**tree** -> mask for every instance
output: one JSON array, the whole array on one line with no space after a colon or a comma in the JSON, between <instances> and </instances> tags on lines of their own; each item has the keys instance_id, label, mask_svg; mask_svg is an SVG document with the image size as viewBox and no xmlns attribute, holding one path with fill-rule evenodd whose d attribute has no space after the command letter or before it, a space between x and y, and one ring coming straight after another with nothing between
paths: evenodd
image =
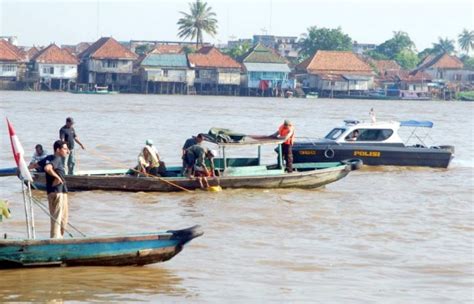
<instances>
[{"instance_id":1,"label":"tree","mask_svg":"<svg viewBox=\"0 0 474 304\"><path fill-rule=\"evenodd\" d=\"M384 42L376 47L375 52L385 56L390 59L394 59L401 51L405 50L409 50L414 51L415 49L415 45L406 32L399 31L397 32L393 32L394 36L390 39Z\"/></svg>"},{"instance_id":2,"label":"tree","mask_svg":"<svg viewBox=\"0 0 474 304\"><path fill-rule=\"evenodd\" d=\"M474 70L474 57L469 57L468 55L464 55L460 58L464 65L464 68Z\"/></svg>"},{"instance_id":3,"label":"tree","mask_svg":"<svg viewBox=\"0 0 474 304\"><path fill-rule=\"evenodd\" d=\"M418 56L419 60L423 60L425 58L429 55L433 54L433 49L431 48L425 48L424 50L418 53Z\"/></svg>"},{"instance_id":4,"label":"tree","mask_svg":"<svg viewBox=\"0 0 474 304\"><path fill-rule=\"evenodd\" d=\"M179 12L184 16L178 20L179 30L178 36L181 38L191 38L191 40L196 39L196 47L203 43L203 32L213 36L217 33L217 23L216 14L212 12L212 8L207 6L207 3L200 0L195 0L197 2L189 3L190 13Z\"/></svg>"},{"instance_id":5,"label":"tree","mask_svg":"<svg viewBox=\"0 0 474 304\"><path fill-rule=\"evenodd\" d=\"M459 34L458 38L458 42L460 46L461 49L468 53L470 49L474 49L474 31L469 31L466 29L464 29L461 34Z\"/></svg>"},{"instance_id":6,"label":"tree","mask_svg":"<svg viewBox=\"0 0 474 304\"><path fill-rule=\"evenodd\" d=\"M235 59L238 59L248 52L250 50L251 46L248 42L245 42L241 44L233 47L233 48L227 50L225 53Z\"/></svg>"},{"instance_id":7,"label":"tree","mask_svg":"<svg viewBox=\"0 0 474 304\"><path fill-rule=\"evenodd\" d=\"M153 45L145 44L144 44L136 47L135 52L138 55L144 55L146 54L153 49Z\"/></svg>"},{"instance_id":8,"label":"tree","mask_svg":"<svg viewBox=\"0 0 474 304\"><path fill-rule=\"evenodd\" d=\"M455 49L454 42L454 40L450 40L449 38L442 39L444 38L439 37L437 43L433 43L433 53L436 54L446 53L449 54L453 53Z\"/></svg>"},{"instance_id":9,"label":"tree","mask_svg":"<svg viewBox=\"0 0 474 304\"><path fill-rule=\"evenodd\" d=\"M352 40L347 34L343 33L340 27L335 29L325 28L317 28L316 26L308 27L308 33L303 34L299 42L301 47L301 52L304 57L312 56L317 50L329 50L346 51L352 49Z\"/></svg>"},{"instance_id":10,"label":"tree","mask_svg":"<svg viewBox=\"0 0 474 304\"><path fill-rule=\"evenodd\" d=\"M414 51L406 49L401 51L395 56L395 60L402 68L410 70L416 67L419 61L419 59L417 55Z\"/></svg>"}]
</instances>

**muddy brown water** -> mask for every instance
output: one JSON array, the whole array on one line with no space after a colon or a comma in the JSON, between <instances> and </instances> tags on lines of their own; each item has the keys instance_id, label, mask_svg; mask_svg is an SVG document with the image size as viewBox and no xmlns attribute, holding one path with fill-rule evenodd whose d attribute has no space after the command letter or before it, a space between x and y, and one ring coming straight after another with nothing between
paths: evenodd
<instances>
[{"instance_id":1,"label":"muddy brown water","mask_svg":"<svg viewBox=\"0 0 474 304\"><path fill-rule=\"evenodd\" d=\"M141 267L104 268L96 267L0 270L0 301L105 302L121 301L174 302L217 302L406 303L467 303L473 301L473 177L474 161L473 130L474 104L465 102L247 98L235 97L117 95L96 96L62 93L4 92L0 93L0 168L14 166L4 117L8 116L27 152L28 162L36 144L41 142L49 152L66 117L71 115L76 121L76 130L88 150L78 152L79 170L132 166L145 139L152 139L167 164L180 164L180 147L189 136L213 127L223 127L250 134L269 134L275 131L284 118L294 121L299 137L321 137L345 118L368 119L369 108L374 107L379 120L402 119L432 120L435 126L431 133L435 145L447 144L456 146L455 158L448 169L392 167L373 167L354 172L342 180L317 190L226 190L222 192L165 193L81 192L70 194L70 221L88 235L125 233L182 228L197 224L202 226L206 234L187 245L180 254L168 262ZM13 237L25 237L21 186L15 177L0 179L0 196L10 201L13 217L0 224L0 233ZM36 226L39 237L48 237L48 218L36 209ZM267 162L275 158L270 147L265 152ZM45 201L44 193L34 192L34 196ZM97 155L109 157L107 161Z\"/></svg>"}]
</instances>

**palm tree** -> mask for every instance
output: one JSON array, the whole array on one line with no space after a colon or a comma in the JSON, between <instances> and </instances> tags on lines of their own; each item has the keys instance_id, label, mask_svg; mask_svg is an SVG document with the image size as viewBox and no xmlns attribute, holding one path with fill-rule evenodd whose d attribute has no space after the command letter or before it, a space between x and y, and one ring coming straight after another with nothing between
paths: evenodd
<instances>
[{"instance_id":1,"label":"palm tree","mask_svg":"<svg viewBox=\"0 0 474 304\"><path fill-rule=\"evenodd\" d=\"M200 0L195 0L197 1L193 3L189 3L190 13L180 12L183 16L177 23L179 26L179 31L178 36L181 38L187 38L196 39L196 47L203 43L203 31L213 36L217 33L217 23L216 14L212 12L212 8L207 6L207 3Z\"/></svg>"},{"instance_id":2,"label":"palm tree","mask_svg":"<svg viewBox=\"0 0 474 304\"><path fill-rule=\"evenodd\" d=\"M462 50L464 50L468 54L470 49L474 49L474 31L469 31L466 29L464 29L461 34L459 34L458 38L458 42Z\"/></svg>"},{"instance_id":3,"label":"palm tree","mask_svg":"<svg viewBox=\"0 0 474 304\"><path fill-rule=\"evenodd\" d=\"M449 38L444 38L439 37L437 43L433 43L433 48L432 48L434 53L437 54L445 53L450 54L454 52L455 48L454 44L454 40L450 40Z\"/></svg>"}]
</instances>

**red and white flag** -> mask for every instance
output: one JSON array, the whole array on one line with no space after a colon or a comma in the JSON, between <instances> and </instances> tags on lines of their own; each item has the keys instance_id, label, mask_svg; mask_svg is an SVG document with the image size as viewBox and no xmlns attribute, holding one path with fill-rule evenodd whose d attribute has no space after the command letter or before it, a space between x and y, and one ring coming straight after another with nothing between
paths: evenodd
<instances>
[{"instance_id":1,"label":"red and white flag","mask_svg":"<svg viewBox=\"0 0 474 304\"><path fill-rule=\"evenodd\" d=\"M33 182L33 180L27 165L24 159L24 150L17 136L16 135L12 125L7 118L7 123L9 131L10 138L13 155L18 168L23 179L28 181Z\"/></svg>"}]
</instances>

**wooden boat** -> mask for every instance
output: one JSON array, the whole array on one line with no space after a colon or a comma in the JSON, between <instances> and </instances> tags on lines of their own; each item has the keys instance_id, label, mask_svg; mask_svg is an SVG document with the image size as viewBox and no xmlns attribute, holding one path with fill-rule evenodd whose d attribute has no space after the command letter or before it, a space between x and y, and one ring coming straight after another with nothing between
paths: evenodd
<instances>
[{"instance_id":1,"label":"wooden boat","mask_svg":"<svg viewBox=\"0 0 474 304\"><path fill-rule=\"evenodd\" d=\"M320 93L316 92L310 91L312 92L308 92L305 96L305 98L310 99L315 99L319 98L319 94Z\"/></svg>"},{"instance_id":2,"label":"wooden boat","mask_svg":"<svg viewBox=\"0 0 474 304\"><path fill-rule=\"evenodd\" d=\"M281 140L273 139L252 138L239 142L232 142L228 143L214 141L221 151L222 158L214 158L214 167L218 176L208 178L210 186L219 186L227 188L317 188L344 178L348 173L361 167L362 161L354 159L340 162L294 164L295 172L286 173L283 165L281 149ZM85 171L79 172L75 175L65 176L68 187L71 191L92 190L146 191L166 192L199 189L200 185L197 179L181 176L182 167L168 167L164 177L133 176L129 170L107 170ZM247 158L226 158L226 149L233 147L243 147L252 145L258 147L258 156ZM278 145L278 163L266 165L261 164L261 145ZM45 183L44 173L34 173L35 185L39 188L44 189Z\"/></svg>"},{"instance_id":3,"label":"wooden boat","mask_svg":"<svg viewBox=\"0 0 474 304\"><path fill-rule=\"evenodd\" d=\"M130 235L85 237L66 239L0 239L0 268L12 268L58 266L112 266L143 265L166 261L178 254L186 243L203 234L199 229L199 225L190 228L181 230L171 230L164 232L134 234Z\"/></svg>"},{"instance_id":4,"label":"wooden boat","mask_svg":"<svg viewBox=\"0 0 474 304\"><path fill-rule=\"evenodd\" d=\"M107 86L102 87L98 86L96 86L96 87L91 90L90 90L85 87L80 87L76 90L73 90L69 91L70 93L77 94L101 94L99 95L108 94L117 94L120 92L116 91L110 91Z\"/></svg>"},{"instance_id":5,"label":"wooden boat","mask_svg":"<svg viewBox=\"0 0 474 304\"><path fill-rule=\"evenodd\" d=\"M18 171L16 167L12 167L10 168L0 168L0 177L7 176L13 176L17 175L17 171Z\"/></svg>"}]
</instances>

